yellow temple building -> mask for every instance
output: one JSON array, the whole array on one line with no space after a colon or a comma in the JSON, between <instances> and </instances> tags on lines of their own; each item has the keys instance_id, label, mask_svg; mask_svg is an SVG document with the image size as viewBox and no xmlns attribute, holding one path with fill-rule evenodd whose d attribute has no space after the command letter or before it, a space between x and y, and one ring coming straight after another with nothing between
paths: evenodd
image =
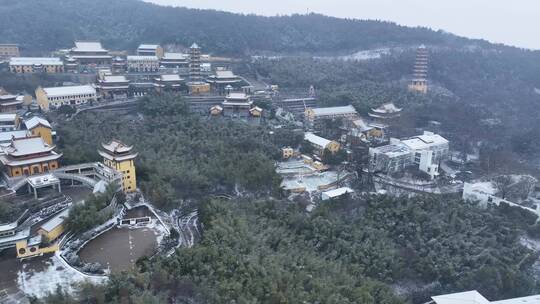
<instances>
[{"instance_id":1,"label":"yellow temple building","mask_svg":"<svg viewBox=\"0 0 540 304\"><path fill-rule=\"evenodd\" d=\"M138 154L133 152L132 153L133 146L128 146L117 140L113 140L106 144L102 144L102 150L97 151L103 158L103 164L108 167L122 173L122 190L127 193L136 191L137 187L136 176L136 171L134 161Z\"/></svg>"},{"instance_id":2,"label":"yellow temple building","mask_svg":"<svg viewBox=\"0 0 540 304\"><path fill-rule=\"evenodd\" d=\"M25 122L26 129L30 131L31 135L41 137L48 145L52 146L53 142L52 135L52 128L49 122L43 118L37 117L33 117Z\"/></svg>"}]
</instances>

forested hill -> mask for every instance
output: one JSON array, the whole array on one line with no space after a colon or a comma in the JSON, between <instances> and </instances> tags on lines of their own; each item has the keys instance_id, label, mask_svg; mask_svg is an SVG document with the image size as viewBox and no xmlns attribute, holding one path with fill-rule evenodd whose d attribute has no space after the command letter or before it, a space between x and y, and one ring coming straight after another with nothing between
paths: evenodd
<instances>
[{"instance_id":1,"label":"forested hill","mask_svg":"<svg viewBox=\"0 0 540 304\"><path fill-rule=\"evenodd\" d=\"M210 10L164 7L135 0L20 0L16 1L0 0L0 43L19 43L26 52L41 52L70 47L75 39L100 39L109 49L134 49L140 42L176 43L187 46L196 41L207 51L229 54L250 54L264 52L296 53L303 52L339 52L388 46L417 44L421 43L441 45L487 44L487 42L469 40L452 35L423 28L409 28L386 22L340 19L316 14L272 17L235 14Z\"/></svg>"}]
</instances>

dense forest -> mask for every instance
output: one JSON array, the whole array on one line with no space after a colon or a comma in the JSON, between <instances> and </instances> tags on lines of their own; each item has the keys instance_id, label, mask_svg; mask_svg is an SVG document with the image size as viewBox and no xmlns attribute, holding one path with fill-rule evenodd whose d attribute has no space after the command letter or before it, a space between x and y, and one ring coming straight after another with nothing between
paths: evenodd
<instances>
[{"instance_id":1,"label":"dense forest","mask_svg":"<svg viewBox=\"0 0 540 304\"><path fill-rule=\"evenodd\" d=\"M100 39L107 48L133 50L142 42L152 42L187 46L196 41L207 51L236 55L266 52L340 52L394 45L416 45L422 43L444 45L474 44L485 45L485 41L475 41L463 39L452 35L423 28L409 28L386 22L339 19L316 14L273 17L263 17L252 15L242 15L208 10L162 7L137 0L117 0L113 1L101 0L88 1L80 0L32 0L12 1L2 0L0 7L0 42L19 43L25 52L34 53L72 47L74 40L91 39Z\"/></svg>"},{"instance_id":2,"label":"dense forest","mask_svg":"<svg viewBox=\"0 0 540 304\"><path fill-rule=\"evenodd\" d=\"M534 293L539 290L529 270L538 256L519 242L520 238L537 231L534 217L512 208L503 206L487 210L458 200L435 197L418 197L413 199L381 197L367 197L362 199L346 198L323 205L309 215L298 205L273 200L251 201L204 201L199 208L200 218L205 228L202 241L193 248L181 248L172 257L138 261L138 270L113 276L107 285L99 287L83 285L77 295L88 303L164 303L175 299L175 303L353 303L371 304L424 303L433 294L455 291L476 289L492 300ZM72 303L71 298L59 292L44 301L50 303Z\"/></svg>"},{"instance_id":3,"label":"dense forest","mask_svg":"<svg viewBox=\"0 0 540 304\"><path fill-rule=\"evenodd\" d=\"M188 111L187 104L181 98L172 96L156 96L143 98L138 101L138 112L143 115L120 115L104 113L84 113L69 121L60 123L58 148L64 153L64 161L68 164L100 160L97 151L102 142L115 138L133 146L139 154L137 161L137 175L139 179L139 186L158 207L166 209L179 206L181 201L213 194L233 193L237 191L248 190L255 193L268 194L279 190L280 179L274 171L274 159L279 157L279 146L275 144L282 139L273 137L265 127L261 126L235 123L230 121L208 120Z\"/></svg>"}]
</instances>

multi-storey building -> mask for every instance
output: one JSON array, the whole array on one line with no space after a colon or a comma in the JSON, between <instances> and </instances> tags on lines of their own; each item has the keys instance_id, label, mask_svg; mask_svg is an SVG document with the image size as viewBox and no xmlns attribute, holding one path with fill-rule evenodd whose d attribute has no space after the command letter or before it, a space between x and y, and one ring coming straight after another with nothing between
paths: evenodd
<instances>
[{"instance_id":1,"label":"multi-storey building","mask_svg":"<svg viewBox=\"0 0 540 304\"><path fill-rule=\"evenodd\" d=\"M129 94L129 80L125 76L121 75L103 75L98 81L98 87L101 97L105 99L127 98Z\"/></svg>"},{"instance_id":2,"label":"multi-storey building","mask_svg":"<svg viewBox=\"0 0 540 304\"><path fill-rule=\"evenodd\" d=\"M134 160L139 154L132 152L133 146L128 146L117 140L113 140L106 144L102 144L102 149L97 152L103 157L103 164L108 167L114 169L122 174L122 181L121 185L124 192L134 192L137 188L135 165Z\"/></svg>"},{"instance_id":3,"label":"multi-storey building","mask_svg":"<svg viewBox=\"0 0 540 304\"><path fill-rule=\"evenodd\" d=\"M218 68L215 73L207 78L207 82L210 83L214 90L221 94L226 93L224 89L228 86L234 87L238 87L242 83L242 79L236 75L232 71L222 68Z\"/></svg>"},{"instance_id":4,"label":"multi-storey building","mask_svg":"<svg viewBox=\"0 0 540 304\"><path fill-rule=\"evenodd\" d=\"M60 73L64 72L64 64L60 58L50 57L15 57L10 59L9 66L12 73L22 74L37 73Z\"/></svg>"},{"instance_id":5,"label":"multi-storey building","mask_svg":"<svg viewBox=\"0 0 540 304\"><path fill-rule=\"evenodd\" d=\"M88 103L91 103L98 100L98 96L95 88L90 85L81 85L79 86L74 86L56 87L44 88L38 87L36 90L36 98L40 108L44 111L48 111L52 107L57 108L63 105L68 105L75 106Z\"/></svg>"},{"instance_id":6,"label":"multi-storey building","mask_svg":"<svg viewBox=\"0 0 540 304\"><path fill-rule=\"evenodd\" d=\"M305 140L311 144L314 149L315 153L320 156L323 156L326 150L330 151L331 153L335 153L339 151L341 147L339 143L334 141L332 141L316 135L310 132L306 132L304 136L304 140Z\"/></svg>"},{"instance_id":7,"label":"multi-storey building","mask_svg":"<svg viewBox=\"0 0 540 304\"><path fill-rule=\"evenodd\" d=\"M394 119L400 116L402 111L402 109L397 107L392 103L386 103L376 108L372 108L368 115L374 119L380 122L384 122L388 120Z\"/></svg>"},{"instance_id":8,"label":"multi-storey building","mask_svg":"<svg viewBox=\"0 0 540 304\"><path fill-rule=\"evenodd\" d=\"M158 57L154 56L127 56L127 67L129 72L144 73L149 73L147 72L153 73L159 71L159 61Z\"/></svg>"},{"instance_id":9,"label":"multi-storey building","mask_svg":"<svg viewBox=\"0 0 540 304\"><path fill-rule=\"evenodd\" d=\"M109 53L109 51L103 48L100 42L96 41L75 41L75 47L70 50L70 56L75 59L76 59L79 64L84 65L111 65L112 57Z\"/></svg>"},{"instance_id":10,"label":"multi-storey building","mask_svg":"<svg viewBox=\"0 0 540 304\"><path fill-rule=\"evenodd\" d=\"M183 83L184 79L180 78L180 76L176 74L169 74L165 75L161 75L157 78L154 79L154 85L156 89L157 93L172 92L176 93L181 91L183 87Z\"/></svg>"},{"instance_id":11,"label":"multi-storey building","mask_svg":"<svg viewBox=\"0 0 540 304\"><path fill-rule=\"evenodd\" d=\"M0 132L5 132L18 130L19 128L20 123L20 119L18 115L16 114L0 114Z\"/></svg>"},{"instance_id":12,"label":"multi-storey building","mask_svg":"<svg viewBox=\"0 0 540 304\"><path fill-rule=\"evenodd\" d=\"M0 95L0 112L3 113L10 113L15 112L20 109L21 109L24 103L24 99L25 97L21 95Z\"/></svg>"},{"instance_id":13,"label":"multi-storey building","mask_svg":"<svg viewBox=\"0 0 540 304\"><path fill-rule=\"evenodd\" d=\"M159 45L155 44L141 44L137 49L137 55L142 56L156 56L157 58L161 58L164 56L164 52L163 48Z\"/></svg>"},{"instance_id":14,"label":"multi-storey building","mask_svg":"<svg viewBox=\"0 0 540 304\"><path fill-rule=\"evenodd\" d=\"M305 114L305 118L309 121L314 122L318 120L330 119L345 118L353 120L359 117L357 112L351 104L347 106L334 107L318 108L310 108L306 109Z\"/></svg>"},{"instance_id":15,"label":"multi-storey building","mask_svg":"<svg viewBox=\"0 0 540 304\"><path fill-rule=\"evenodd\" d=\"M9 145L5 147L2 147L2 153L0 156L0 161L4 166L7 176L14 177L26 175L35 175L44 173L59 168L59 159L63 156L54 151L55 146L49 145L40 137L26 137L28 138L13 139Z\"/></svg>"},{"instance_id":16,"label":"multi-storey building","mask_svg":"<svg viewBox=\"0 0 540 304\"><path fill-rule=\"evenodd\" d=\"M421 93L426 94L428 90L428 62L429 52L427 48L423 45L417 49L416 55L416 59L415 64L413 70L413 77L409 86L409 90L413 92L417 92Z\"/></svg>"},{"instance_id":17,"label":"multi-storey building","mask_svg":"<svg viewBox=\"0 0 540 304\"><path fill-rule=\"evenodd\" d=\"M14 57L18 57L20 56L19 47L17 44L0 44L0 59L10 59Z\"/></svg>"},{"instance_id":18,"label":"multi-storey building","mask_svg":"<svg viewBox=\"0 0 540 304\"><path fill-rule=\"evenodd\" d=\"M425 172L432 178L436 177L439 173L439 166L440 162L447 158L449 153L449 141L437 134L425 131L423 135L416 136L403 140L395 139L391 139L389 145L371 148L369 149L370 163L370 169L374 171L379 171L387 173L392 173L400 171L410 166L415 166L421 171Z\"/></svg>"},{"instance_id":19,"label":"multi-storey building","mask_svg":"<svg viewBox=\"0 0 540 304\"><path fill-rule=\"evenodd\" d=\"M164 53L164 55L160 60L160 65L164 67L165 68L182 69L186 69L187 72L189 72L189 56L188 54L180 53L172 53L166 52L168 53Z\"/></svg>"}]
</instances>

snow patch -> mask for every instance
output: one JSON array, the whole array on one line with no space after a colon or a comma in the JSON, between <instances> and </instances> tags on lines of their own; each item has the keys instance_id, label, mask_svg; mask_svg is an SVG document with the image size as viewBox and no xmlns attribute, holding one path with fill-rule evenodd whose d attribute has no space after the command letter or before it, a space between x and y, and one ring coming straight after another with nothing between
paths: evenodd
<instances>
[{"instance_id":1,"label":"snow patch","mask_svg":"<svg viewBox=\"0 0 540 304\"><path fill-rule=\"evenodd\" d=\"M62 262L62 259L56 255L46 262L47 266L44 270L39 272L30 271L26 271L27 265L23 265L22 269L18 273L17 283L20 290L22 290L27 296L34 296L41 299L51 293L55 292L58 286L61 286L64 291L71 293L75 290L75 286L79 283L88 282L95 284L104 284L108 278L99 276L91 276L80 273Z\"/></svg>"}]
</instances>

